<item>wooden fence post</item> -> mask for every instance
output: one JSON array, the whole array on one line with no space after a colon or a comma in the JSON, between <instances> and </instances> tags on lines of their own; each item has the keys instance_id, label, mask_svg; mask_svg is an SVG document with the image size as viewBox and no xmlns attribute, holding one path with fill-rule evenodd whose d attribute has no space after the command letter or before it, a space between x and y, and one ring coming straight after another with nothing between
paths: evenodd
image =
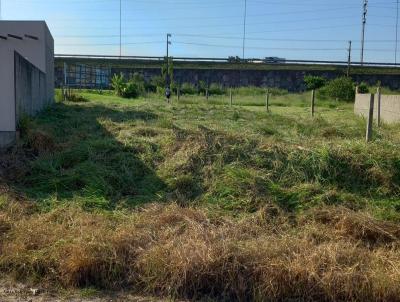
<instances>
[{"instance_id":1,"label":"wooden fence post","mask_svg":"<svg viewBox=\"0 0 400 302\"><path fill-rule=\"evenodd\" d=\"M269 105L270 93L268 88L266 96L266 108L267 112L271 111L269 109Z\"/></svg>"},{"instance_id":2,"label":"wooden fence post","mask_svg":"<svg viewBox=\"0 0 400 302\"><path fill-rule=\"evenodd\" d=\"M381 125L381 89L380 85L377 89L377 95L378 99L377 110L378 110L377 115L377 123L379 128Z\"/></svg>"},{"instance_id":3,"label":"wooden fence post","mask_svg":"<svg viewBox=\"0 0 400 302\"><path fill-rule=\"evenodd\" d=\"M232 87L230 90L230 106L233 106L233 98Z\"/></svg>"},{"instance_id":4,"label":"wooden fence post","mask_svg":"<svg viewBox=\"0 0 400 302\"><path fill-rule=\"evenodd\" d=\"M367 125L366 138L366 142L367 142L371 141L372 137L373 120L374 106L374 94L371 94L370 101L369 111Z\"/></svg>"},{"instance_id":5,"label":"wooden fence post","mask_svg":"<svg viewBox=\"0 0 400 302\"><path fill-rule=\"evenodd\" d=\"M312 117L314 117L315 109L315 91L313 88L311 96L311 113Z\"/></svg>"}]
</instances>

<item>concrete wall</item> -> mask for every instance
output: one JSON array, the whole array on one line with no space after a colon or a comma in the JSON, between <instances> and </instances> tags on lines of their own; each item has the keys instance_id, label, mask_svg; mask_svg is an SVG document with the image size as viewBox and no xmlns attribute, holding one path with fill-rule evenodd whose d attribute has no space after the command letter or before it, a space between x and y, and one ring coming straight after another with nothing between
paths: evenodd
<instances>
[{"instance_id":1,"label":"concrete wall","mask_svg":"<svg viewBox=\"0 0 400 302\"><path fill-rule=\"evenodd\" d=\"M0 39L0 147L5 147L5 141L9 141L10 136L14 136L18 122L16 108L16 94L15 81L16 77L15 70L15 52L27 60L33 67L42 72L45 76L43 83L45 87L45 99L48 104L54 100L54 41L46 24L44 21L0 21L0 35L7 39ZM39 94L35 88L32 92L32 101L35 103ZM22 39L18 39L8 36L13 35L20 37ZM29 38L29 36L37 38L35 39ZM29 92L25 89L24 94Z\"/></svg>"},{"instance_id":2,"label":"concrete wall","mask_svg":"<svg viewBox=\"0 0 400 302\"><path fill-rule=\"evenodd\" d=\"M345 66L330 66L274 64L262 66L257 64L241 66L241 65L214 63L208 63L206 66L204 63L174 62L174 81L181 83L188 82L195 85L202 81L210 83L217 83L227 86L244 86L249 85L263 87L276 87L296 92L305 90L304 75L313 75L322 76L328 79L333 79L345 75L347 70ZM91 67L103 70L110 78L115 74L124 73L127 77L136 72L143 74L146 79L161 75L161 65L163 63L149 62L142 62L135 60L90 59L68 58L58 58L56 61L56 82L59 87L64 83L63 63L66 62L71 69L75 66L84 66L90 69ZM384 87L392 89L400 89L400 70L377 67L358 67L352 69L351 74L354 81L359 82L365 82L371 85L376 85L379 80ZM82 87L89 87L94 85L85 85L85 83L90 83L90 81L76 81L72 77L79 77L79 73L70 73L71 78L70 83L79 87L83 82ZM92 70L92 76L96 73ZM153 67L158 64L160 65L159 67ZM199 67L192 67L197 64ZM91 83L95 84L94 79Z\"/></svg>"},{"instance_id":3,"label":"concrete wall","mask_svg":"<svg viewBox=\"0 0 400 302\"><path fill-rule=\"evenodd\" d=\"M16 119L18 122L23 115L33 116L49 104L47 97L46 74L37 68L32 64L17 53L15 53L15 85L16 107Z\"/></svg>"},{"instance_id":4,"label":"concrete wall","mask_svg":"<svg viewBox=\"0 0 400 302\"><path fill-rule=\"evenodd\" d=\"M381 121L388 123L400 123L400 95L381 95L380 110L380 115ZM354 109L355 114L363 116L368 118L369 110L370 98L370 94L357 94ZM378 117L379 109L378 94L375 94L374 111L374 118L377 119Z\"/></svg>"}]
</instances>

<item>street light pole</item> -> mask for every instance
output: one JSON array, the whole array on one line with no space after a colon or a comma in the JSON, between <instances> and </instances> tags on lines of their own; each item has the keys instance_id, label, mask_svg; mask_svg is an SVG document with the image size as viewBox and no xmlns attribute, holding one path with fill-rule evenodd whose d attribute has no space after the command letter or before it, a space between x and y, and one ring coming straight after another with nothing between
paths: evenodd
<instances>
[{"instance_id":1,"label":"street light pole","mask_svg":"<svg viewBox=\"0 0 400 302\"><path fill-rule=\"evenodd\" d=\"M351 76L350 75L351 61L352 42L353 41L349 41L348 56L348 62L347 73L347 77Z\"/></svg>"},{"instance_id":2,"label":"street light pole","mask_svg":"<svg viewBox=\"0 0 400 302\"><path fill-rule=\"evenodd\" d=\"M169 45L171 45L171 41L169 39L172 35L168 33L167 36L167 55L166 59L167 61L166 68L167 66L166 74L167 72L166 81L167 88L170 88L170 83L169 66Z\"/></svg>"},{"instance_id":3,"label":"street light pole","mask_svg":"<svg viewBox=\"0 0 400 302\"><path fill-rule=\"evenodd\" d=\"M362 23L362 27L361 50L361 65L363 65L364 59L364 51L365 37L365 33L366 21L368 4L368 0L364 0L363 2L363 6Z\"/></svg>"},{"instance_id":4,"label":"street light pole","mask_svg":"<svg viewBox=\"0 0 400 302\"><path fill-rule=\"evenodd\" d=\"M120 42L120 47L119 54L121 58L122 54L122 0L120 0L120 17L119 22L120 20L119 24Z\"/></svg>"},{"instance_id":5,"label":"street light pole","mask_svg":"<svg viewBox=\"0 0 400 302\"><path fill-rule=\"evenodd\" d=\"M395 64L397 64L397 58L398 42L398 31L399 15L399 0L397 0L396 3L397 3L396 10L396 37L395 54Z\"/></svg>"},{"instance_id":6,"label":"street light pole","mask_svg":"<svg viewBox=\"0 0 400 302\"><path fill-rule=\"evenodd\" d=\"M245 58L245 50L246 34L246 29L247 13L247 0L245 0L244 5L244 14L243 31L243 42L242 57L243 61Z\"/></svg>"}]
</instances>

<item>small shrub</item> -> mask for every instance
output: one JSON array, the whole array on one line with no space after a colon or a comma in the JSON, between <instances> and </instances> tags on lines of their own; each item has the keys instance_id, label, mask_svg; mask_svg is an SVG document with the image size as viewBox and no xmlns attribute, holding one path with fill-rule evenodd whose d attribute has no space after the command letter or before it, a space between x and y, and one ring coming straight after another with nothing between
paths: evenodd
<instances>
[{"instance_id":1,"label":"small shrub","mask_svg":"<svg viewBox=\"0 0 400 302\"><path fill-rule=\"evenodd\" d=\"M326 79L322 77L318 76L316 76L308 75L304 77L304 81L308 90L312 90L322 88L326 83Z\"/></svg>"},{"instance_id":2,"label":"small shrub","mask_svg":"<svg viewBox=\"0 0 400 302\"><path fill-rule=\"evenodd\" d=\"M132 83L134 83L136 86L140 95L142 95L145 93L146 89L146 82L143 75L138 73L135 73L132 77L129 82Z\"/></svg>"},{"instance_id":3,"label":"small shrub","mask_svg":"<svg viewBox=\"0 0 400 302\"><path fill-rule=\"evenodd\" d=\"M210 85L209 92L211 95L221 95L225 94L225 90L224 90L223 86L216 83L213 83Z\"/></svg>"},{"instance_id":4,"label":"small shrub","mask_svg":"<svg viewBox=\"0 0 400 302\"><path fill-rule=\"evenodd\" d=\"M136 84L131 82L129 82L123 90L121 96L124 98L135 98L139 96L139 90Z\"/></svg>"},{"instance_id":5,"label":"small shrub","mask_svg":"<svg viewBox=\"0 0 400 302\"><path fill-rule=\"evenodd\" d=\"M166 88L162 87L156 87L156 94L159 95L164 96L165 94Z\"/></svg>"},{"instance_id":6,"label":"small shrub","mask_svg":"<svg viewBox=\"0 0 400 302\"><path fill-rule=\"evenodd\" d=\"M330 97L336 99L344 101L353 101L355 96L355 90L354 83L352 79L347 77L341 77L331 81L327 84L325 93Z\"/></svg>"},{"instance_id":7,"label":"small shrub","mask_svg":"<svg viewBox=\"0 0 400 302\"><path fill-rule=\"evenodd\" d=\"M116 74L115 73L111 80L111 85L114 90L116 95L121 96L123 95L123 92L126 87L126 81L122 73L118 75Z\"/></svg>"},{"instance_id":8,"label":"small shrub","mask_svg":"<svg viewBox=\"0 0 400 302\"><path fill-rule=\"evenodd\" d=\"M193 95L197 94L197 90L196 88L193 84L189 83L183 83L181 87L181 94L184 94Z\"/></svg>"},{"instance_id":9,"label":"small shrub","mask_svg":"<svg viewBox=\"0 0 400 302\"><path fill-rule=\"evenodd\" d=\"M160 76L154 76L156 77L152 77L149 84L148 83L148 87L151 91L156 92L157 92L158 88L160 88L164 89L166 85L166 82L164 77Z\"/></svg>"},{"instance_id":10,"label":"small shrub","mask_svg":"<svg viewBox=\"0 0 400 302\"><path fill-rule=\"evenodd\" d=\"M206 94L206 91L208 87L207 83L204 81L199 81L198 86L198 93L204 95Z\"/></svg>"},{"instance_id":11,"label":"small shrub","mask_svg":"<svg viewBox=\"0 0 400 302\"><path fill-rule=\"evenodd\" d=\"M358 92L362 94L366 94L369 93L369 89L368 85L365 82L361 82L358 87Z\"/></svg>"},{"instance_id":12,"label":"small shrub","mask_svg":"<svg viewBox=\"0 0 400 302\"><path fill-rule=\"evenodd\" d=\"M124 77L122 73L119 75L114 75L111 81L112 83L111 85L115 91L115 94L121 97L126 98L135 98L142 95L146 92L146 83L143 76L141 74L135 73L129 81L127 82Z\"/></svg>"}]
</instances>

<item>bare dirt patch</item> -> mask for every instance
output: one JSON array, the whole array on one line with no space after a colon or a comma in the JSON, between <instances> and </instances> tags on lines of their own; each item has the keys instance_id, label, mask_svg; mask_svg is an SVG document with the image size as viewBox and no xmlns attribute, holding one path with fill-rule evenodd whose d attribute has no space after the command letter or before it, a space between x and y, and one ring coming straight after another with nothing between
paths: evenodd
<instances>
[{"instance_id":1,"label":"bare dirt patch","mask_svg":"<svg viewBox=\"0 0 400 302\"><path fill-rule=\"evenodd\" d=\"M9 280L0 280L0 302L61 302L65 301L72 302L116 302L120 301L133 302L162 302L167 300L163 300L155 298L139 297L125 292L115 293L104 293L94 294L89 297L85 297L85 291L72 291L64 292L28 286L21 283L17 283Z\"/></svg>"}]
</instances>

